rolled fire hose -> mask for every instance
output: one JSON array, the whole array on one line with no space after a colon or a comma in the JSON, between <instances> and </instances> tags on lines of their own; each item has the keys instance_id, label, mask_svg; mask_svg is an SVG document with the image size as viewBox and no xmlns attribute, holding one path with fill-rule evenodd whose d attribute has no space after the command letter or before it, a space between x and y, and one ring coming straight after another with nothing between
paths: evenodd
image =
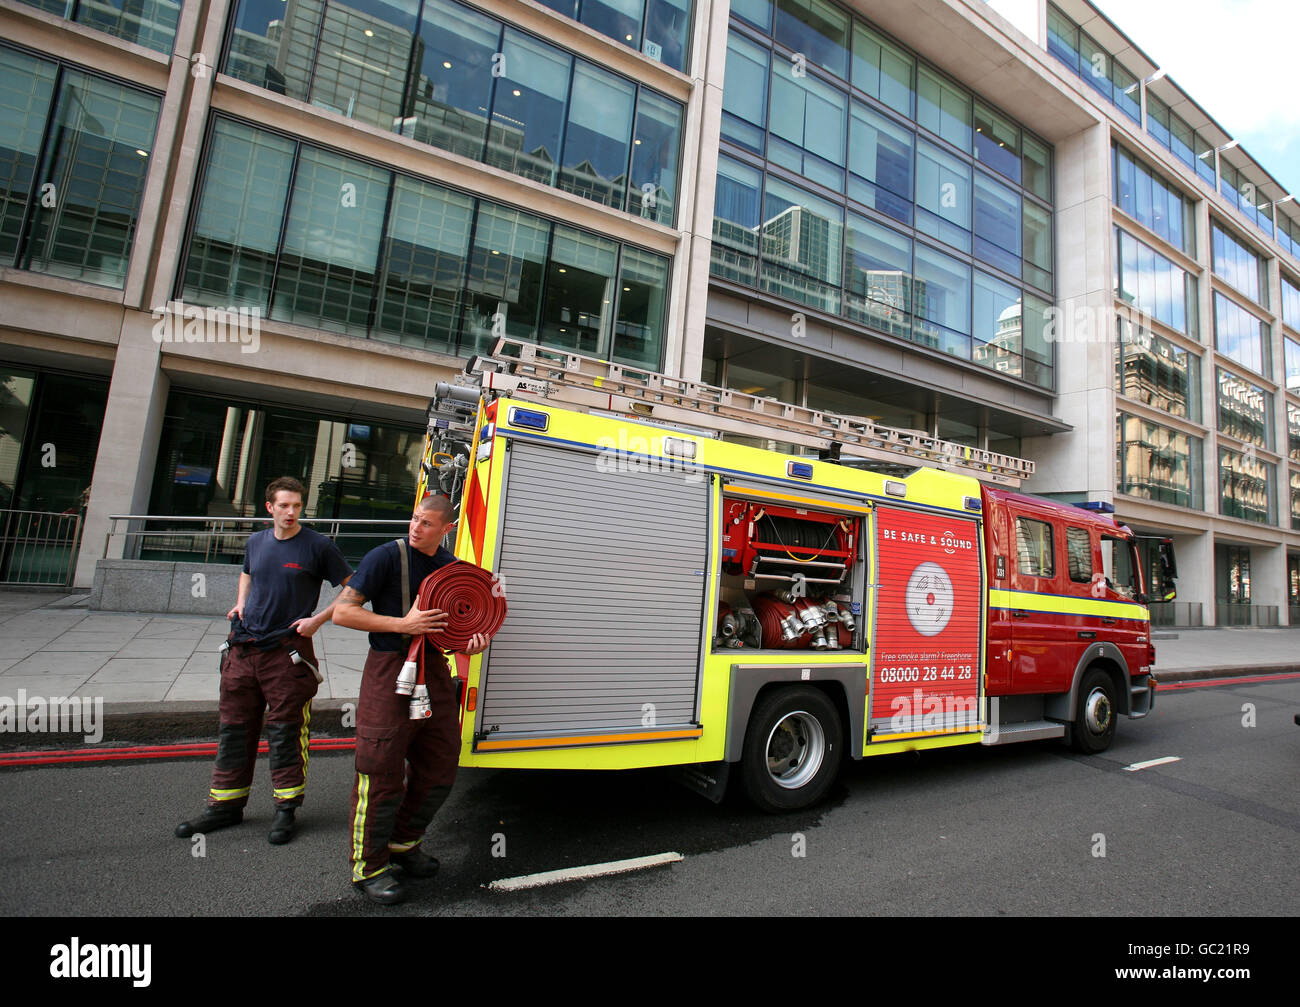
<instances>
[{"instance_id":1,"label":"rolled fire hose","mask_svg":"<svg viewBox=\"0 0 1300 1007\"><path fill-rule=\"evenodd\" d=\"M421 610L438 609L448 614L448 623L443 629L412 637L406 662L399 677L396 690L400 694L412 696L410 719L424 719L431 716L425 674L425 645L452 652L463 652L477 633L490 638L500 629L507 612L506 600L497 580L492 574L471 563L459 561L438 569L425 578L418 591L417 604Z\"/></svg>"}]
</instances>

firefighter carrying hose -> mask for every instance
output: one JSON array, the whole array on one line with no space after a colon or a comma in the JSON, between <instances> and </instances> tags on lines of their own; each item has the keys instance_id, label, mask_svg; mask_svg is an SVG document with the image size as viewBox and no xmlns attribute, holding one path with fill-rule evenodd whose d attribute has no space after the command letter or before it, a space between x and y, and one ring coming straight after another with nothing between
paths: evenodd
<instances>
[{"instance_id":1,"label":"firefighter carrying hose","mask_svg":"<svg viewBox=\"0 0 1300 1007\"><path fill-rule=\"evenodd\" d=\"M421 719L412 719L410 697L396 692L410 638L445 629L449 616L438 609L421 610L416 599L425 577L456 559L439 543L454 522L453 506L445 497L429 496L418 502L410 523L408 538L379 546L365 555L348 587L340 595L333 617L335 624L369 632L370 650L364 667L357 713L356 774L353 791L350 842L353 885L369 900L388 905L402 901L407 893L392 867L397 866L407 877L429 877L438 869L438 860L420 850L425 830L454 784L459 754L459 680L452 677L445 656L433 646L426 676L430 713ZM463 652L472 655L487 649L488 636L474 634ZM369 599L373 612L361 607Z\"/></svg>"}]
</instances>

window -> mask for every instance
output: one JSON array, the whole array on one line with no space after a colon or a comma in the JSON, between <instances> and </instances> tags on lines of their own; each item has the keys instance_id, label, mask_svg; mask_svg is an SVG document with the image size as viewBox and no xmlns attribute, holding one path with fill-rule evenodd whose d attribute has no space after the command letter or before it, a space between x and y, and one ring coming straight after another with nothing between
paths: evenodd
<instances>
[{"instance_id":1,"label":"window","mask_svg":"<svg viewBox=\"0 0 1300 1007\"><path fill-rule=\"evenodd\" d=\"M971 147L971 97L967 92L951 84L923 65L918 71L917 108L917 123L963 151L969 151Z\"/></svg>"},{"instance_id":2,"label":"window","mask_svg":"<svg viewBox=\"0 0 1300 1007\"><path fill-rule=\"evenodd\" d=\"M1199 509L1202 505L1200 468L1202 441L1181 432L1122 412L1117 415L1117 489L1120 493L1144 499Z\"/></svg>"},{"instance_id":3,"label":"window","mask_svg":"<svg viewBox=\"0 0 1300 1007\"><path fill-rule=\"evenodd\" d=\"M776 0L775 40L796 53L802 53L810 63L816 64L843 79L847 78L849 16L837 7L823 0Z\"/></svg>"},{"instance_id":4,"label":"window","mask_svg":"<svg viewBox=\"0 0 1300 1007\"><path fill-rule=\"evenodd\" d=\"M1018 377L1023 375L1022 305L1020 290L992 276L976 270L974 274L974 304L972 360L993 370Z\"/></svg>"},{"instance_id":5,"label":"window","mask_svg":"<svg viewBox=\"0 0 1300 1007\"><path fill-rule=\"evenodd\" d=\"M88 0L19 0L29 5L86 26L167 55L171 54L181 9L181 0L138 0L118 6L110 2L93 3Z\"/></svg>"},{"instance_id":6,"label":"window","mask_svg":"<svg viewBox=\"0 0 1300 1007\"><path fill-rule=\"evenodd\" d=\"M1114 146L1114 203L1123 211L1189 256L1195 256L1193 202L1185 198L1165 180L1138 161L1122 148Z\"/></svg>"},{"instance_id":7,"label":"window","mask_svg":"<svg viewBox=\"0 0 1300 1007\"><path fill-rule=\"evenodd\" d=\"M975 133L974 138L974 155L976 160L1016 182L1020 181L1021 166L1019 129L1009 120L976 101L974 108Z\"/></svg>"},{"instance_id":8,"label":"window","mask_svg":"<svg viewBox=\"0 0 1300 1007\"><path fill-rule=\"evenodd\" d=\"M1123 317L1117 319L1116 361L1118 393L1179 417L1200 422L1200 360L1195 354Z\"/></svg>"},{"instance_id":9,"label":"window","mask_svg":"<svg viewBox=\"0 0 1300 1007\"><path fill-rule=\"evenodd\" d=\"M1220 483L1220 513L1224 516L1262 523L1276 523L1273 495L1276 467L1251 456L1220 448L1219 455Z\"/></svg>"},{"instance_id":10,"label":"window","mask_svg":"<svg viewBox=\"0 0 1300 1007\"><path fill-rule=\"evenodd\" d=\"M1129 600L1136 600L1139 592L1138 565L1135 561L1133 541L1102 535L1101 540L1102 571L1107 588Z\"/></svg>"},{"instance_id":11,"label":"window","mask_svg":"<svg viewBox=\"0 0 1300 1007\"><path fill-rule=\"evenodd\" d=\"M976 172L974 191L974 253L977 258L1012 275L1018 275L1021 257L1022 220L1021 197L1017 192L981 172Z\"/></svg>"},{"instance_id":12,"label":"window","mask_svg":"<svg viewBox=\"0 0 1300 1007\"><path fill-rule=\"evenodd\" d=\"M850 197L905 224L912 222L912 172L914 137L912 133L897 126L885 116L856 101L851 106L848 193Z\"/></svg>"},{"instance_id":13,"label":"window","mask_svg":"<svg viewBox=\"0 0 1300 1007\"><path fill-rule=\"evenodd\" d=\"M851 212L848 217L846 246L845 315L851 319L896 336L908 338L911 332L912 264L912 240L894 231Z\"/></svg>"},{"instance_id":14,"label":"window","mask_svg":"<svg viewBox=\"0 0 1300 1007\"><path fill-rule=\"evenodd\" d=\"M1216 348L1222 353L1238 363L1266 377L1271 377L1270 327L1265 323L1217 291L1214 295L1214 327Z\"/></svg>"},{"instance_id":15,"label":"window","mask_svg":"<svg viewBox=\"0 0 1300 1007\"><path fill-rule=\"evenodd\" d=\"M711 275L755 286L757 282L757 266L759 247L759 231L763 175L759 170L725 157L719 157L715 194L715 214L712 234Z\"/></svg>"},{"instance_id":16,"label":"window","mask_svg":"<svg viewBox=\"0 0 1300 1007\"><path fill-rule=\"evenodd\" d=\"M1024 280L1043 290L1052 290L1053 265L1052 217L1049 211L1026 199L1023 203L1023 251L1022 276Z\"/></svg>"},{"instance_id":17,"label":"window","mask_svg":"<svg viewBox=\"0 0 1300 1007\"><path fill-rule=\"evenodd\" d=\"M971 319L971 267L918 242L915 253L915 278L913 290L914 340L935 349L969 359L971 355L970 325Z\"/></svg>"},{"instance_id":18,"label":"window","mask_svg":"<svg viewBox=\"0 0 1300 1007\"><path fill-rule=\"evenodd\" d=\"M0 108L6 126L0 152L0 247L7 265L118 288L124 285L153 145L161 100L152 94L0 46ZM24 241L20 242L24 212L29 220Z\"/></svg>"},{"instance_id":19,"label":"window","mask_svg":"<svg viewBox=\"0 0 1300 1007\"><path fill-rule=\"evenodd\" d=\"M598 203L670 223L675 204L682 107L660 94L452 0L357 0L352 5L295 3L273 11L259 0L238 0L223 71L249 83L548 185L554 185ZM634 47L641 47L642 0L587 0L552 6ZM651 0L646 9L647 26L661 14L684 26L687 16L681 0ZM644 50L652 58L668 60L668 47L655 54L648 26ZM648 170L637 189L629 192L629 173ZM642 194L651 182L656 202L648 207ZM655 155L641 158L645 143L652 142Z\"/></svg>"},{"instance_id":20,"label":"window","mask_svg":"<svg viewBox=\"0 0 1300 1007\"><path fill-rule=\"evenodd\" d=\"M765 193L762 232L762 264L759 289L833 313L838 313L842 278L843 210L831 203L770 176Z\"/></svg>"},{"instance_id":21,"label":"window","mask_svg":"<svg viewBox=\"0 0 1300 1007\"><path fill-rule=\"evenodd\" d=\"M962 251L970 252L971 200L971 169L968 164L924 140L917 140L916 225L918 229Z\"/></svg>"},{"instance_id":22,"label":"window","mask_svg":"<svg viewBox=\"0 0 1300 1007\"><path fill-rule=\"evenodd\" d=\"M768 92L769 52L732 31L728 39L723 100L722 137L757 153L763 153Z\"/></svg>"},{"instance_id":23,"label":"window","mask_svg":"<svg viewBox=\"0 0 1300 1007\"><path fill-rule=\"evenodd\" d=\"M913 116L913 77L916 60L857 21L854 25L852 64L852 84L909 119Z\"/></svg>"},{"instance_id":24,"label":"window","mask_svg":"<svg viewBox=\"0 0 1300 1007\"><path fill-rule=\"evenodd\" d=\"M1092 582L1093 561L1090 534L1086 529L1066 526L1066 540L1069 575L1072 582L1088 584Z\"/></svg>"},{"instance_id":25,"label":"window","mask_svg":"<svg viewBox=\"0 0 1300 1007\"><path fill-rule=\"evenodd\" d=\"M1300 391L1300 342L1285 336L1284 340L1285 386L1289 391Z\"/></svg>"},{"instance_id":26,"label":"window","mask_svg":"<svg viewBox=\"0 0 1300 1007\"><path fill-rule=\"evenodd\" d=\"M1234 237L1215 220L1211 220L1213 263L1213 272L1240 292L1263 307L1268 307L1267 272L1266 262Z\"/></svg>"},{"instance_id":27,"label":"window","mask_svg":"<svg viewBox=\"0 0 1300 1007\"><path fill-rule=\"evenodd\" d=\"M670 263L666 257L245 125L217 117L209 146L180 288L186 301L270 309L271 318L451 354L482 353L501 333L653 369L660 368Z\"/></svg>"},{"instance_id":28,"label":"window","mask_svg":"<svg viewBox=\"0 0 1300 1007\"><path fill-rule=\"evenodd\" d=\"M1117 296L1176 331L1197 337L1196 301L1196 278L1133 236L1117 228L1118 252L1117 261Z\"/></svg>"},{"instance_id":29,"label":"window","mask_svg":"<svg viewBox=\"0 0 1300 1007\"><path fill-rule=\"evenodd\" d=\"M815 182L836 190L843 190L848 96L810 74L800 77L783 72L772 74L769 159Z\"/></svg>"},{"instance_id":30,"label":"window","mask_svg":"<svg viewBox=\"0 0 1300 1007\"><path fill-rule=\"evenodd\" d=\"M1271 451L1272 445L1272 406L1271 397L1265 390L1226 370L1218 368L1218 430L1242 441L1250 442Z\"/></svg>"},{"instance_id":31,"label":"window","mask_svg":"<svg viewBox=\"0 0 1300 1007\"><path fill-rule=\"evenodd\" d=\"M1053 531L1050 523L1019 517L1016 520L1017 544L1017 570L1021 575L1046 578L1055 578L1053 542Z\"/></svg>"},{"instance_id":32,"label":"window","mask_svg":"<svg viewBox=\"0 0 1300 1007\"><path fill-rule=\"evenodd\" d=\"M1284 274L1281 281L1281 312L1284 324L1293 330L1300 332L1300 286L1288 279Z\"/></svg>"}]
</instances>

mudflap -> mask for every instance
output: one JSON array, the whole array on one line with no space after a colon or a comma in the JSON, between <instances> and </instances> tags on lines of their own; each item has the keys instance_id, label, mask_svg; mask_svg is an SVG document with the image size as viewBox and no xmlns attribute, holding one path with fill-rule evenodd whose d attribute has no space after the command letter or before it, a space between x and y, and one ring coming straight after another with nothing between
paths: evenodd
<instances>
[{"instance_id":1,"label":"mudflap","mask_svg":"<svg viewBox=\"0 0 1300 1007\"><path fill-rule=\"evenodd\" d=\"M721 803L726 793L732 764L725 762L712 762L685 765L674 767L671 771L672 776L676 781L689 789L701 794L716 804Z\"/></svg>"}]
</instances>

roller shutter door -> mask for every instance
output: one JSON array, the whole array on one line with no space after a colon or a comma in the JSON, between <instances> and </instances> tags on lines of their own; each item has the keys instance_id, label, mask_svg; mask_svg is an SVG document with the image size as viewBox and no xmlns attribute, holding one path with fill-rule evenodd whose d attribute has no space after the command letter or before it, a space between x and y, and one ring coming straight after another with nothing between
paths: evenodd
<instances>
[{"instance_id":1,"label":"roller shutter door","mask_svg":"<svg viewBox=\"0 0 1300 1007\"><path fill-rule=\"evenodd\" d=\"M492 643L480 692L479 735L496 743L511 738L651 733L694 723L700 664L707 542L709 483L701 474L677 470L601 471L596 454L515 441L507 465L504 529L498 564L509 606L508 618Z\"/></svg>"}]
</instances>

